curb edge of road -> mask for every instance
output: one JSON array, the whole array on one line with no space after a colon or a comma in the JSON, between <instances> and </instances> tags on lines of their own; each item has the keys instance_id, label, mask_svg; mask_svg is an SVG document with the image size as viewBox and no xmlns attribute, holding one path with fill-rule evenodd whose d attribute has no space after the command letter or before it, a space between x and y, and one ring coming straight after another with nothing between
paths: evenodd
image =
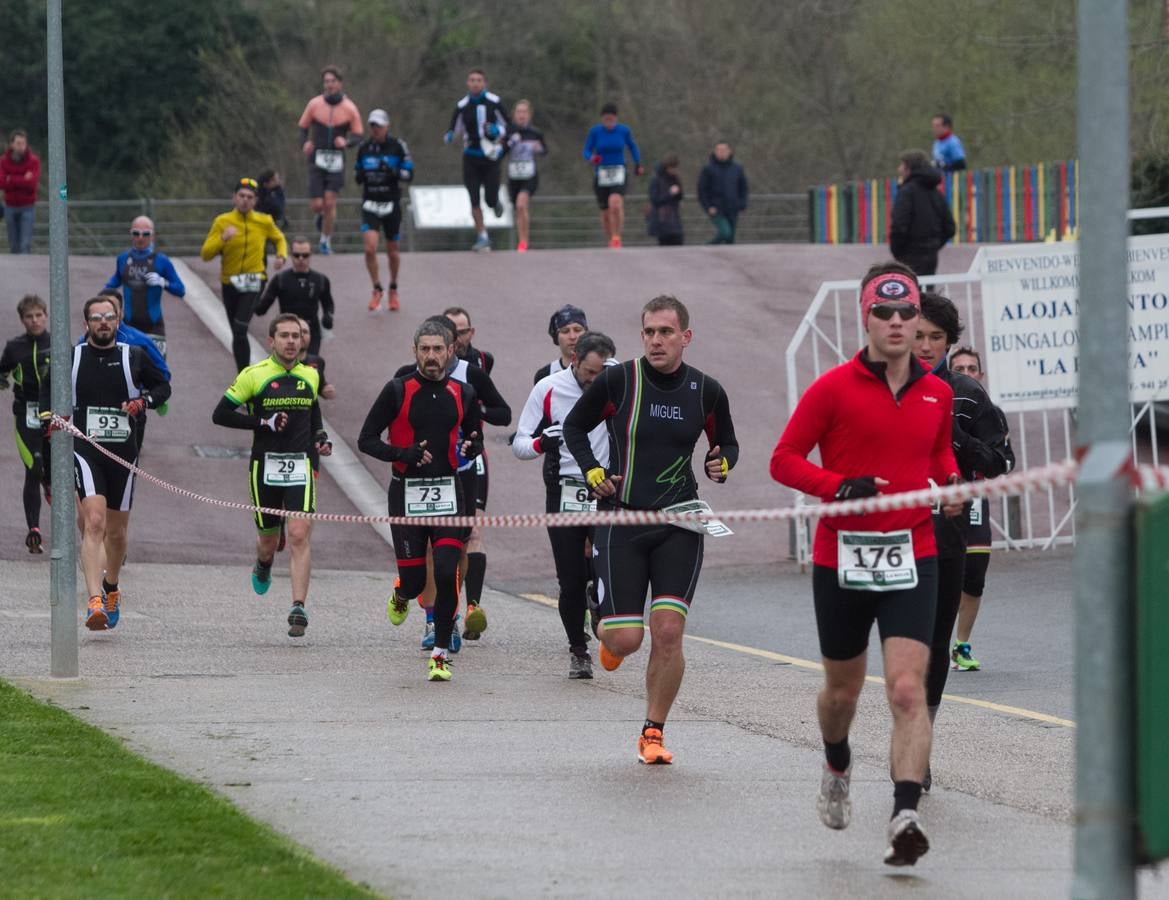
<instances>
[{"instance_id":1,"label":"curb edge of road","mask_svg":"<svg viewBox=\"0 0 1169 900\"><path fill-rule=\"evenodd\" d=\"M336 432L322 415L322 426L334 440L332 456L323 458L322 462L350 502L365 516L384 516L386 512L385 492L377 481L361 462L345 440ZM232 335L222 304L202 278L180 259L171 259L187 289L185 301L208 330L231 355ZM391 526L382 523L370 523L370 527L392 548ZM249 335L253 363L268 355L254 335Z\"/></svg>"}]
</instances>

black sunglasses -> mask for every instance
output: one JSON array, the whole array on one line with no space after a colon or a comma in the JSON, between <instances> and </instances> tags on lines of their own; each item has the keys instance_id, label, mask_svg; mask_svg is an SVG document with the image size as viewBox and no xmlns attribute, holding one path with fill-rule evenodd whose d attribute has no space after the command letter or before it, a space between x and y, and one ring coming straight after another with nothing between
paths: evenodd
<instances>
[{"instance_id":1,"label":"black sunglasses","mask_svg":"<svg viewBox=\"0 0 1169 900\"><path fill-rule=\"evenodd\" d=\"M148 230L131 230L131 235L134 237L148 237L152 236L152 231Z\"/></svg>"},{"instance_id":2,"label":"black sunglasses","mask_svg":"<svg viewBox=\"0 0 1169 900\"><path fill-rule=\"evenodd\" d=\"M896 313L902 321L911 321L919 316L920 310L918 306L910 303L881 303L871 307L870 314L883 321L890 321Z\"/></svg>"},{"instance_id":3,"label":"black sunglasses","mask_svg":"<svg viewBox=\"0 0 1169 900\"><path fill-rule=\"evenodd\" d=\"M308 252L300 253L296 252L292 252L291 255L293 258L302 259L309 258L311 254Z\"/></svg>"}]
</instances>

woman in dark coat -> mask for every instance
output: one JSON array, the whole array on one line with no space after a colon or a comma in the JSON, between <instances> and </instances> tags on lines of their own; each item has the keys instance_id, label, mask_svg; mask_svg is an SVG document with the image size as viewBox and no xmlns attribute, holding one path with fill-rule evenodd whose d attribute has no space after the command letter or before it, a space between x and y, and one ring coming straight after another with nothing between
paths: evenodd
<instances>
[{"instance_id":1,"label":"woman in dark coat","mask_svg":"<svg viewBox=\"0 0 1169 900\"><path fill-rule=\"evenodd\" d=\"M683 228L680 211L683 192L681 181L678 172L679 161L677 155L669 154L661 161L649 186L649 198L651 207L647 214L647 228L650 235L658 238L659 246L674 246L683 244Z\"/></svg>"}]
</instances>

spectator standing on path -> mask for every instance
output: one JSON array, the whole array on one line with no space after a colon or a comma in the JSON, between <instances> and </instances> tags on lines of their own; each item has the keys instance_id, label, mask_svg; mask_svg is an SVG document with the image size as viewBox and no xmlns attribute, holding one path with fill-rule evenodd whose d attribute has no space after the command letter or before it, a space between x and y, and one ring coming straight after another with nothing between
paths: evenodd
<instances>
[{"instance_id":1,"label":"spectator standing on path","mask_svg":"<svg viewBox=\"0 0 1169 900\"><path fill-rule=\"evenodd\" d=\"M11 134L7 149L0 159L0 189L3 193L4 213L10 251L14 254L30 254L41 164L39 159L29 146L27 134L23 129L15 129Z\"/></svg>"},{"instance_id":2,"label":"spectator standing on path","mask_svg":"<svg viewBox=\"0 0 1169 900\"><path fill-rule=\"evenodd\" d=\"M955 235L956 228L952 213L946 199L938 190L942 176L923 151L913 150L901 154L897 171L899 186L893 208L889 235L891 253L896 260L910 267L919 277L936 274L939 250Z\"/></svg>"},{"instance_id":3,"label":"spectator standing on path","mask_svg":"<svg viewBox=\"0 0 1169 900\"><path fill-rule=\"evenodd\" d=\"M517 252L527 252L529 246L530 200L538 188L538 175L536 157L549 153L542 132L531 126L532 114L532 104L528 99L519 100L513 110L513 122L507 131L506 142L509 155L508 164L508 190L515 213L517 233Z\"/></svg>"},{"instance_id":4,"label":"spectator standing on path","mask_svg":"<svg viewBox=\"0 0 1169 900\"><path fill-rule=\"evenodd\" d=\"M343 75L338 67L331 65L322 68L322 93L309 101L298 122L303 151L308 161L309 189L312 210L319 233L319 253L331 254L331 238L335 222L337 196L344 183L344 149L360 140L363 133L362 118L357 106L343 93Z\"/></svg>"},{"instance_id":5,"label":"spectator standing on path","mask_svg":"<svg viewBox=\"0 0 1169 900\"><path fill-rule=\"evenodd\" d=\"M678 173L679 161L675 154L669 154L661 161L649 186L649 194L650 209L647 215L647 229L649 234L657 238L660 246L677 246L683 244L684 236L680 209L683 196L683 191L680 177Z\"/></svg>"},{"instance_id":6,"label":"spectator standing on path","mask_svg":"<svg viewBox=\"0 0 1169 900\"><path fill-rule=\"evenodd\" d=\"M644 173L639 150L627 125L618 123L618 109L615 103L605 103L600 111L601 122L589 130L583 150L583 158L594 167L594 189L600 212L601 223L609 248L621 248L624 217L623 199L627 181L625 154L627 148L635 166L634 173L639 176Z\"/></svg>"},{"instance_id":7,"label":"spectator standing on path","mask_svg":"<svg viewBox=\"0 0 1169 900\"><path fill-rule=\"evenodd\" d=\"M934 164L944 173L967 169L966 155L961 140L952 132L952 118L948 114L939 113L932 118L931 127L935 139L933 144L932 153Z\"/></svg>"},{"instance_id":8,"label":"spectator standing on path","mask_svg":"<svg viewBox=\"0 0 1169 900\"><path fill-rule=\"evenodd\" d=\"M255 210L270 215L279 227L284 231L288 226L288 220L286 216L286 197L281 175L273 169L266 169L256 178L259 185Z\"/></svg>"},{"instance_id":9,"label":"spectator standing on path","mask_svg":"<svg viewBox=\"0 0 1169 900\"><path fill-rule=\"evenodd\" d=\"M506 108L499 96L487 90L486 76L482 69L474 68L468 73L466 82L467 92L456 104L443 141L448 145L461 135L463 143L463 180L468 193L477 238L471 248L475 251L491 250L481 205L481 197L499 218L504 211L499 198L500 182L500 160L505 150L504 139L510 123Z\"/></svg>"},{"instance_id":10,"label":"spectator standing on path","mask_svg":"<svg viewBox=\"0 0 1169 900\"><path fill-rule=\"evenodd\" d=\"M698 180L698 200L715 228L715 234L708 244L734 244L738 214L747 208L748 198L748 185L743 167L734 160L732 147L726 140L720 140L716 144L708 161L701 171Z\"/></svg>"},{"instance_id":11,"label":"spectator standing on path","mask_svg":"<svg viewBox=\"0 0 1169 900\"><path fill-rule=\"evenodd\" d=\"M130 228L131 248L117 256L115 271L105 285L107 289L122 289L122 322L148 335L164 359L166 355L166 330L163 316L162 299L164 291L181 300L185 295L185 286L169 258L155 249L154 242L155 227L150 217L138 216L132 222Z\"/></svg>"}]
</instances>

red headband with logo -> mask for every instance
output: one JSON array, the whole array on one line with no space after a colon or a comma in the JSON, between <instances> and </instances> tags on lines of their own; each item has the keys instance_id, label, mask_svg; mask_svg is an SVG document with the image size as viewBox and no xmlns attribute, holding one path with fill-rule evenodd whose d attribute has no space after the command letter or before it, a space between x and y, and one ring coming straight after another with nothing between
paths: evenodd
<instances>
[{"instance_id":1,"label":"red headband with logo","mask_svg":"<svg viewBox=\"0 0 1169 900\"><path fill-rule=\"evenodd\" d=\"M870 309L875 305L884 302L895 302L910 303L920 309L921 304L919 288L915 280L900 273L889 273L878 276L866 284L862 291L860 300L863 323L867 328Z\"/></svg>"}]
</instances>

